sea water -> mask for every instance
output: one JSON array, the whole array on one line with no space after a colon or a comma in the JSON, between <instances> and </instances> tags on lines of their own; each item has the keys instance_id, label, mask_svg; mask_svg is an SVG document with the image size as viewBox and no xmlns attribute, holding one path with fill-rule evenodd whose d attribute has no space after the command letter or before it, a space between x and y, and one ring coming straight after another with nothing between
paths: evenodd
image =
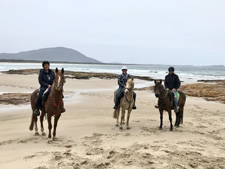
<instances>
[{"instance_id":1,"label":"sea water","mask_svg":"<svg viewBox=\"0 0 225 169\"><path fill-rule=\"evenodd\" d=\"M175 73L179 75L180 79L186 83L193 83L198 81L199 80L225 80L225 66L196 66L188 65L184 66L180 65L174 66L175 68ZM67 71L85 72L108 73L113 73L120 74L122 65L118 65L96 64L70 64L52 63L50 66L51 69L55 69L57 66L59 69L64 68L66 72ZM132 75L143 76L151 77L155 79L163 79L166 77L164 76L168 74L168 68L172 65L126 65L128 68L128 73ZM41 69L41 63L9 63L4 62L0 63L0 72L3 71L7 71L11 69L16 69L14 70L23 69Z\"/></svg>"}]
</instances>

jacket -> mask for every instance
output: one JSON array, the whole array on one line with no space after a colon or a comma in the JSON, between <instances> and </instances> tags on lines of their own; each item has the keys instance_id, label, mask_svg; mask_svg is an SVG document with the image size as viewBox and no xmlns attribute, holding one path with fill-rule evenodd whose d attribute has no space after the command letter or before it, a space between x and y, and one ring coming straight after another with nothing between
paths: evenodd
<instances>
[{"instance_id":1,"label":"jacket","mask_svg":"<svg viewBox=\"0 0 225 169\"><path fill-rule=\"evenodd\" d=\"M173 73L172 75L168 74L165 78L165 83L164 81L165 88L168 88L170 90L174 89L173 88L177 90L180 86L181 84L179 77L179 76Z\"/></svg>"},{"instance_id":2,"label":"jacket","mask_svg":"<svg viewBox=\"0 0 225 169\"><path fill-rule=\"evenodd\" d=\"M43 69L41 69L39 74L38 81L39 79L40 89L42 90L46 90L44 89L48 88L48 85L52 85L55 78L55 75L54 70L53 72L50 68L48 72L47 72Z\"/></svg>"},{"instance_id":3,"label":"jacket","mask_svg":"<svg viewBox=\"0 0 225 169\"><path fill-rule=\"evenodd\" d=\"M122 73L118 78L118 85L123 88L124 86L125 88L126 84L128 78L131 78L131 75L127 74L125 77Z\"/></svg>"}]
</instances>

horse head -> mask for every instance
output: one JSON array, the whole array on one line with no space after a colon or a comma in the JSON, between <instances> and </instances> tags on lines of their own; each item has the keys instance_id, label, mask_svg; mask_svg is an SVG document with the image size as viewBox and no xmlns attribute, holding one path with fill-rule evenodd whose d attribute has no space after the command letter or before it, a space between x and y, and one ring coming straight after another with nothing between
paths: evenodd
<instances>
[{"instance_id":1,"label":"horse head","mask_svg":"<svg viewBox=\"0 0 225 169\"><path fill-rule=\"evenodd\" d=\"M55 76L54 85L55 89L59 91L63 89L63 86L65 82L64 74L64 70L63 67L61 71L57 70L59 69L57 67L55 70Z\"/></svg>"},{"instance_id":2,"label":"horse head","mask_svg":"<svg viewBox=\"0 0 225 169\"><path fill-rule=\"evenodd\" d=\"M158 98L164 90L164 88L162 84L162 80L158 81L155 80L154 92L156 97Z\"/></svg>"},{"instance_id":3,"label":"horse head","mask_svg":"<svg viewBox=\"0 0 225 169\"><path fill-rule=\"evenodd\" d=\"M133 93L134 83L134 79L133 78L129 78L127 81L124 92L126 94L130 93L132 91Z\"/></svg>"}]
</instances>

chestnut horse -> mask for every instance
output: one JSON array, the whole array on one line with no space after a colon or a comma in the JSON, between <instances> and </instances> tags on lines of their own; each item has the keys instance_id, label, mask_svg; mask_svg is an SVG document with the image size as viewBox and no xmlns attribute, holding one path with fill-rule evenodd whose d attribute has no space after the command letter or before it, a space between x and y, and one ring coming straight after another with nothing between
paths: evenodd
<instances>
[{"instance_id":1,"label":"chestnut horse","mask_svg":"<svg viewBox=\"0 0 225 169\"><path fill-rule=\"evenodd\" d=\"M117 122L116 126L119 126L119 122L120 108L122 108L122 112L120 124L120 128L121 130L123 129L122 124L124 124L125 114L126 109L128 111L126 124L126 128L129 129L130 129L129 124L130 114L133 108L134 102L133 95L133 91L134 85L133 78L129 78L131 79L128 79L126 84L124 92L124 96L122 97L120 101L120 106L119 104L118 109L114 110L114 112L113 116L116 120L117 118ZM116 91L115 89L114 96L114 101L115 103L116 95L117 89Z\"/></svg>"},{"instance_id":2,"label":"chestnut horse","mask_svg":"<svg viewBox=\"0 0 225 169\"><path fill-rule=\"evenodd\" d=\"M63 106L62 93L63 95L63 86L65 82L64 74L64 70L63 67L61 71L59 71L56 67L55 74L55 79L51 88L51 91L42 109L41 110L41 114L40 119L41 129L42 135L45 135L44 131L43 120L46 113L47 113L47 116L49 133L48 137L51 138L51 133L52 125L51 120L52 116L55 116L54 121L53 140L55 140L57 124L60 117ZM32 112L31 123L29 129L32 131L35 124L35 135L38 135L37 121L38 119L37 117L33 115L33 113L36 108L36 106L35 105L38 93L39 90L37 88L31 95L31 102Z\"/></svg>"},{"instance_id":3,"label":"chestnut horse","mask_svg":"<svg viewBox=\"0 0 225 169\"><path fill-rule=\"evenodd\" d=\"M159 82L155 81L154 92L156 97L158 97L158 106L160 114L160 125L159 129L162 129L163 121L163 112L164 110L168 112L169 116L170 124L170 131L174 130L173 129L172 118L171 110L172 112L173 106L173 97L174 97L171 92L166 90L162 84L162 83L161 79ZM178 91L180 95L179 101L178 102L178 106L179 108L177 113L176 114L176 119L175 126L178 127L179 127L180 123L183 124L183 116L184 108L186 100L186 96L185 95L182 91Z\"/></svg>"}]
</instances>

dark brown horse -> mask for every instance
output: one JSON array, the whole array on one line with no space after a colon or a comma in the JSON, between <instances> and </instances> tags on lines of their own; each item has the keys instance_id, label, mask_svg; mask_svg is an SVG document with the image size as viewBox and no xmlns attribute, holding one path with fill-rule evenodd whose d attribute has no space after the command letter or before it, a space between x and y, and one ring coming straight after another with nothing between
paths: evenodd
<instances>
[{"instance_id":1,"label":"dark brown horse","mask_svg":"<svg viewBox=\"0 0 225 169\"><path fill-rule=\"evenodd\" d=\"M63 86L65 82L64 74L64 70L63 67L61 71L59 71L56 67L55 74L55 79L51 88L51 91L42 109L41 110L41 114L40 118L41 128L42 135L45 135L44 131L43 120L46 113L47 113L47 116L49 133L48 137L51 138L51 133L52 125L51 120L52 116L55 116L54 121L53 140L55 140L57 124L60 117L63 106L62 93L63 95ZM33 115L33 113L36 108L36 106L35 105L38 93L38 90L35 90L31 95L31 102L32 112L31 123L29 129L32 131L35 124L35 135L38 135L37 121L38 119L37 117Z\"/></svg>"},{"instance_id":2,"label":"dark brown horse","mask_svg":"<svg viewBox=\"0 0 225 169\"><path fill-rule=\"evenodd\" d=\"M174 130L173 129L172 119L172 115L171 113L174 107L173 104L173 96L172 92L166 90L162 84L162 81L156 82L158 81L155 81L154 92L156 97L158 97L158 106L160 114L160 125L159 129L162 129L163 121L163 112L164 110L168 112L169 116L170 124L170 131ZM177 113L176 114L176 119L175 126L178 127L179 127L180 123L183 124L183 118L184 106L186 101L186 97L184 93L182 91L178 91L180 95L179 101L178 102L178 106L179 108Z\"/></svg>"}]
</instances>

